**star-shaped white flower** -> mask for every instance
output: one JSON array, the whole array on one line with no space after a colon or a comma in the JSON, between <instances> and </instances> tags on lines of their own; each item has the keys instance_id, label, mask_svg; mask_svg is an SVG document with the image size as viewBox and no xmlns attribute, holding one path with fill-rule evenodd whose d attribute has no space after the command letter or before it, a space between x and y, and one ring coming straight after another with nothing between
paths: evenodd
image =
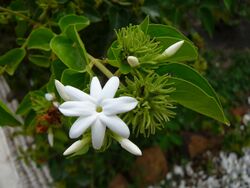
<instances>
[{"instance_id":1,"label":"star-shaped white flower","mask_svg":"<svg viewBox=\"0 0 250 188\"><path fill-rule=\"evenodd\" d=\"M128 138L130 134L129 128L127 126L117 115L131 110L135 108L137 104L137 100L131 97L125 97L114 98L114 97L119 85L119 81L118 77L111 77L103 88L102 88L100 83L97 77L94 77L91 82L90 89L90 95L78 89L71 86L64 86L58 81L55 82L58 91L60 95L67 102L65 102L59 106L60 112L66 116L79 116L70 129L69 134L70 138L77 138L83 134L87 129L91 127L92 144L95 149L100 149L103 143L105 135L106 127L115 133L124 138Z\"/></svg>"}]
</instances>

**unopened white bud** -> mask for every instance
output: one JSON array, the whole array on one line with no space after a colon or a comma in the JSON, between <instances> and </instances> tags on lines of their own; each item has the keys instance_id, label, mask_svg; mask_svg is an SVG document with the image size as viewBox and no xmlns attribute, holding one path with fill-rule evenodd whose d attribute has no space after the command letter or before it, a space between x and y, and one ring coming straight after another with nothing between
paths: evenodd
<instances>
[{"instance_id":1,"label":"unopened white bud","mask_svg":"<svg viewBox=\"0 0 250 188\"><path fill-rule=\"evenodd\" d=\"M54 136L53 132L51 128L49 128L48 133L48 141L50 146L53 147L54 141Z\"/></svg>"},{"instance_id":2,"label":"unopened white bud","mask_svg":"<svg viewBox=\"0 0 250 188\"><path fill-rule=\"evenodd\" d=\"M81 141L83 140L79 140L75 142L71 145L71 146L64 151L63 155L69 155L78 151L84 146L85 142Z\"/></svg>"},{"instance_id":3,"label":"unopened white bud","mask_svg":"<svg viewBox=\"0 0 250 188\"><path fill-rule=\"evenodd\" d=\"M137 146L128 139L123 138L118 142L120 143L122 148L123 148L129 152L135 155L141 156L142 154L141 150L137 147L139 146Z\"/></svg>"},{"instance_id":4,"label":"unopened white bud","mask_svg":"<svg viewBox=\"0 0 250 188\"><path fill-rule=\"evenodd\" d=\"M46 100L51 101L55 99L55 95L52 93L46 93L45 96Z\"/></svg>"},{"instance_id":5,"label":"unopened white bud","mask_svg":"<svg viewBox=\"0 0 250 188\"><path fill-rule=\"evenodd\" d=\"M69 100L69 96L67 95L65 91L65 87L60 81L56 80L55 81L55 85L57 90L59 94L63 100L68 101Z\"/></svg>"},{"instance_id":6,"label":"unopened white bud","mask_svg":"<svg viewBox=\"0 0 250 188\"><path fill-rule=\"evenodd\" d=\"M167 48L162 54L163 56L168 57L172 56L180 49L184 42L184 40L177 42Z\"/></svg>"},{"instance_id":7,"label":"unopened white bud","mask_svg":"<svg viewBox=\"0 0 250 188\"><path fill-rule=\"evenodd\" d=\"M127 59L128 62L131 67L135 67L139 65L139 61L137 57L133 56L128 56Z\"/></svg>"},{"instance_id":8,"label":"unopened white bud","mask_svg":"<svg viewBox=\"0 0 250 188\"><path fill-rule=\"evenodd\" d=\"M242 121L245 125L249 125L247 124L250 123L250 114L245 114L243 117Z\"/></svg>"}]
</instances>

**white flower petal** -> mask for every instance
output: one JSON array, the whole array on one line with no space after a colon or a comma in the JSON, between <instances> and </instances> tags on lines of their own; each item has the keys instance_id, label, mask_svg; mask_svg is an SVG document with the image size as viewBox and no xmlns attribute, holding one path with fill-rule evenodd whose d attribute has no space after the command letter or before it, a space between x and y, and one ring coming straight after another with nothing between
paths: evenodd
<instances>
[{"instance_id":1,"label":"white flower petal","mask_svg":"<svg viewBox=\"0 0 250 188\"><path fill-rule=\"evenodd\" d=\"M102 99L111 98L113 98L114 97L117 90L119 86L119 78L115 76L114 76L110 78L103 88L101 96Z\"/></svg>"},{"instance_id":2,"label":"white flower petal","mask_svg":"<svg viewBox=\"0 0 250 188\"><path fill-rule=\"evenodd\" d=\"M102 92L102 88L100 83L97 77L93 77L91 82L90 89L90 96L91 96L97 99L100 98L101 92Z\"/></svg>"},{"instance_id":3,"label":"white flower petal","mask_svg":"<svg viewBox=\"0 0 250 188\"><path fill-rule=\"evenodd\" d=\"M63 100L66 101L70 100L70 98L67 94L65 90L65 86L60 82L61 81L55 80L55 85L58 92L58 93Z\"/></svg>"},{"instance_id":4,"label":"white flower petal","mask_svg":"<svg viewBox=\"0 0 250 188\"><path fill-rule=\"evenodd\" d=\"M103 112L107 115L113 115L122 113L127 112L135 108L138 103L139 102L135 99L131 97L118 97L120 98L107 99L103 100L102 104L103 108Z\"/></svg>"},{"instance_id":5,"label":"white flower petal","mask_svg":"<svg viewBox=\"0 0 250 188\"><path fill-rule=\"evenodd\" d=\"M99 116L101 121L110 129L117 134L124 138L128 138L130 134L129 128L127 126L118 116L107 116L103 114Z\"/></svg>"},{"instance_id":6,"label":"white flower petal","mask_svg":"<svg viewBox=\"0 0 250 188\"><path fill-rule=\"evenodd\" d=\"M93 114L94 112L95 114L95 105L92 103L88 101L67 101L60 105L58 109L60 110L60 112L66 116L88 116Z\"/></svg>"},{"instance_id":7,"label":"white flower petal","mask_svg":"<svg viewBox=\"0 0 250 188\"><path fill-rule=\"evenodd\" d=\"M63 154L64 155L69 155L78 151L83 147L84 143L82 140L79 140L75 142L68 148L67 148Z\"/></svg>"},{"instance_id":8,"label":"white flower petal","mask_svg":"<svg viewBox=\"0 0 250 188\"><path fill-rule=\"evenodd\" d=\"M94 149L100 149L103 143L103 142L105 135L106 127L98 118L95 123L92 125L91 130L92 140L92 144Z\"/></svg>"},{"instance_id":9,"label":"white flower petal","mask_svg":"<svg viewBox=\"0 0 250 188\"><path fill-rule=\"evenodd\" d=\"M91 125L92 124L93 124L96 119L96 115L91 115L93 116L82 117L78 118L74 123L70 129L69 136L69 137L73 139L74 138L76 138L82 135Z\"/></svg>"},{"instance_id":10,"label":"white flower petal","mask_svg":"<svg viewBox=\"0 0 250 188\"><path fill-rule=\"evenodd\" d=\"M124 139L122 139L118 142L121 144L121 148L122 147L129 152L135 155L141 156L142 154L141 150L132 142L130 140L126 139L122 138Z\"/></svg>"},{"instance_id":11,"label":"white flower petal","mask_svg":"<svg viewBox=\"0 0 250 188\"><path fill-rule=\"evenodd\" d=\"M95 102L96 100L92 97L84 92L78 89L71 86L65 86L65 90L66 94L70 97L71 100L78 101L90 101Z\"/></svg>"}]
</instances>

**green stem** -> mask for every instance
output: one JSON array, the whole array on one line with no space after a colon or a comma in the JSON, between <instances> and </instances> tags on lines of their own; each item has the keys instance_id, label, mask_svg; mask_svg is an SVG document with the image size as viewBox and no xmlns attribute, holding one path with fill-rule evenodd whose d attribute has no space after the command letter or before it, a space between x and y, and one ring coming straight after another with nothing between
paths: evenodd
<instances>
[{"instance_id":1,"label":"green stem","mask_svg":"<svg viewBox=\"0 0 250 188\"><path fill-rule=\"evenodd\" d=\"M16 11L14 11L10 9L5 8L0 6L0 11L6 12L20 17L26 20L32 24L35 25L36 24L40 24L38 23L27 16L24 15Z\"/></svg>"},{"instance_id":2,"label":"green stem","mask_svg":"<svg viewBox=\"0 0 250 188\"><path fill-rule=\"evenodd\" d=\"M113 75L114 77L113 73L104 66L99 59L97 59L92 56L88 54L88 58L89 57L91 62L106 76L109 78L111 78Z\"/></svg>"}]
</instances>

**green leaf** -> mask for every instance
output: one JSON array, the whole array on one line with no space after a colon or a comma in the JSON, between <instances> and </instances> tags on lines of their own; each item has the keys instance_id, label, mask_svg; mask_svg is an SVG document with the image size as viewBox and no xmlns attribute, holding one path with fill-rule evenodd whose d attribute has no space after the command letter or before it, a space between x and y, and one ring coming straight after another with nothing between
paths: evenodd
<instances>
[{"instance_id":1,"label":"green leaf","mask_svg":"<svg viewBox=\"0 0 250 188\"><path fill-rule=\"evenodd\" d=\"M52 39L50 44L51 48L53 51L64 64L68 67L72 69L80 72L84 71L85 67L85 58L82 56L81 51L78 46L76 42L72 41L72 40L65 36L60 35L58 36L57 36Z\"/></svg>"},{"instance_id":2,"label":"green leaf","mask_svg":"<svg viewBox=\"0 0 250 188\"><path fill-rule=\"evenodd\" d=\"M234 4L234 0L224 0L224 4L227 10L230 11L231 11L232 8L235 3Z\"/></svg>"},{"instance_id":3,"label":"green leaf","mask_svg":"<svg viewBox=\"0 0 250 188\"><path fill-rule=\"evenodd\" d=\"M80 37L77 31L77 29L75 25L72 25L68 27L66 33L69 38L76 43L78 48L79 48L80 53L84 60L84 63L87 64L88 64L88 55L86 51L85 46Z\"/></svg>"},{"instance_id":4,"label":"green leaf","mask_svg":"<svg viewBox=\"0 0 250 188\"><path fill-rule=\"evenodd\" d=\"M21 103L19 105L17 110L16 111L17 114L24 115L28 113L32 108L32 104L30 98L30 94L28 93L23 99Z\"/></svg>"},{"instance_id":5,"label":"green leaf","mask_svg":"<svg viewBox=\"0 0 250 188\"><path fill-rule=\"evenodd\" d=\"M214 22L213 16L209 8L205 7L201 7L199 10L199 16L202 22L202 23L209 35L211 37L213 36L215 21Z\"/></svg>"},{"instance_id":6,"label":"green leaf","mask_svg":"<svg viewBox=\"0 0 250 188\"><path fill-rule=\"evenodd\" d=\"M216 99L214 97L210 96L204 91L201 88L190 82L182 79L180 78L170 77L169 80L173 82L176 89L177 90L170 95L172 99L177 100L175 101L183 106L202 114L212 118L228 125L229 125L229 121L227 120L221 107L218 103Z\"/></svg>"},{"instance_id":7,"label":"green leaf","mask_svg":"<svg viewBox=\"0 0 250 188\"><path fill-rule=\"evenodd\" d=\"M41 27L43 28L39 28L32 31L29 38L28 37L28 41L27 45L28 49L38 49L48 51L50 50L50 40L54 37L54 33L49 29L45 28Z\"/></svg>"},{"instance_id":8,"label":"green leaf","mask_svg":"<svg viewBox=\"0 0 250 188\"><path fill-rule=\"evenodd\" d=\"M64 64L58 59L56 61L52 62L51 70L52 74L53 75L55 79L60 80L61 78L61 76L64 70L67 69L67 66Z\"/></svg>"},{"instance_id":9,"label":"green leaf","mask_svg":"<svg viewBox=\"0 0 250 188\"><path fill-rule=\"evenodd\" d=\"M28 57L30 62L31 62L38 66L47 68L50 67L50 62L51 64L49 57L45 55L29 55L29 57Z\"/></svg>"},{"instance_id":10,"label":"green leaf","mask_svg":"<svg viewBox=\"0 0 250 188\"><path fill-rule=\"evenodd\" d=\"M183 40L191 42L189 39L176 29L173 27L165 25L159 24L149 24L147 34L149 34L152 38L157 37L167 37L180 38L178 39Z\"/></svg>"},{"instance_id":11,"label":"green leaf","mask_svg":"<svg viewBox=\"0 0 250 188\"><path fill-rule=\"evenodd\" d=\"M72 14L71 15L67 15L61 18L59 22L59 26L62 32L65 32L66 31L68 27L73 25L76 26L77 31L79 31L83 29L89 25L90 23L88 19L89 18L83 17L85 16L80 16Z\"/></svg>"},{"instance_id":12,"label":"green leaf","mask_svg":"<svg viewBox=\"0 0 250 188\"><path fill-rule=\"evenodd\" d=\"M149 24L147 34L148 34L153 38L154 38L158 41L160 41L162 46L163 46L163 51L171 45L179 41L184 40L185 42L179 50L174 55L167 59L167 61L189 61L197 59L198 55L197 49L189 39L176 29L170 26L168 26L160 24Z\"/></svg>"},{"instance_id":13,"label":"green leaf","mask_svg":"<svg viewBox=\"0 0 250 188\"><path fill-rule=\"evenodd\" d=\"M147 33L149 24L149 16L145 16L147 17L140 23L140 27L143 32L146 33Z\"/></svg>"},{"instance_id":14,"label":"green leaf","mask_svg":"<svg viewBox=\"0 0 250 188\"><path fill-rule=\"evenodd\" d=\"M13 75L16 69L21 62L24 58L26 54L26 51L22 48L14 48L6 53L0 57L0 66L4 66L6 65L5 71L10 75Z\"/></svg>"},{"instance_id":15,"label":"green leaf","mask_svg":"<svg viewBox=\"0 0 250 188\"><path fill-rule=\"evenodd\" d=\"M166 74L167 73L172 75L172 76L180 78L190 82L194 84L199 87L209 95L216 99L217 102L220 107L222 107L219 99L216 93L212 87L206 79L202 76L194 69L187 65L182 63L170 63L159 67L156 72L160 75Z\"/></svg>"},{"instance_id":16,"label":"green leaf","mask_svg":"<svg viewBox=\"0 0 250 188\"><path fill-rule=\"evenodd\" d=\"M61 80L64 85L68 85L79 88L80 89L86 88L87 86L88 83L89 85L90 79L89 74L85 73L87 72L80 73L76 71L69 69L67 69L63 72Z\"/></svg>"},{"instance_id":17,"label":"green leaf","mask_svg":"<svg viewBox=\"0 0 250 188\"><path fill-rule=\"evenodd\" d=\"M185 41L184 43L178 51L172 56L168 58L167 59L168 62L183 61L189 61L196 60L198 56L197 48L190 42L189 41ZM172 45L173 44L180 41L181 40L180 38L168 37L157 37L156 39L162 43L160 44L164 47L162 48L165 49Z\"/></svg>"},{"instance_id":18,"label":"green leaf","mask_svg":"<svg viewBox=\"0 0 250 188\"><path fill-rule=\"evenodd\" d=\"M13 114L1 100L0 102L0 126L17 126L22 124L15 118Z\"/></svg>"},{"instance_id":19,"label":"green leaf","mask_svg":"<svg viewBox=\"0 0 250 188\"><path fill-rule=\"evenodd\" d=\"M219 99L214 90L205 78L203 77L196 71L190 67L184 64L178 63L170 63L160 67L156 72L160 75L167 74L171 74L172 76L170 79L175 83L176 91L170 96L178 102L178 103L199 113L206 115L224 123L229 125L229 123L225 116Z\"/></svg>"}]
</instances>

